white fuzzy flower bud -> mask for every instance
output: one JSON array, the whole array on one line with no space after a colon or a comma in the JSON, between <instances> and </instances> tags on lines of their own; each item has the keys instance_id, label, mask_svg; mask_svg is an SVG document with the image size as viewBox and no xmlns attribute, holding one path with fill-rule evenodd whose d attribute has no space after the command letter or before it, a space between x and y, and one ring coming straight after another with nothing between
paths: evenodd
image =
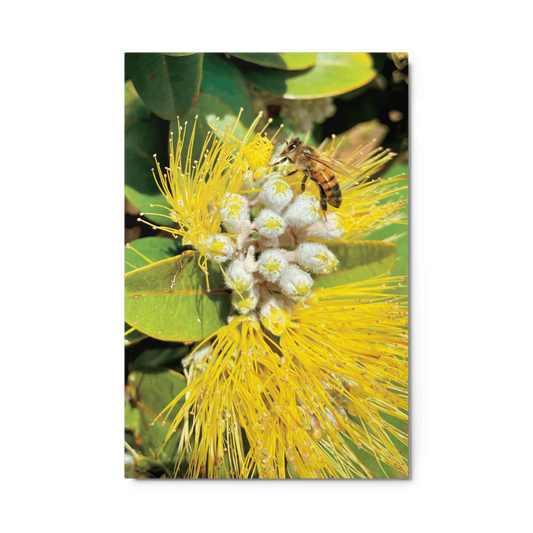
<instances>
[{"instance_id":1,"label":"white fuzzy flower bud","mask_svg":"<svg viewBox=\"0 0 533 533\"><path fill-rule=\"evenodd\" d=\"M316 274L326 274L331 272L339 262L334 255L325 245L317 243L303 243L296 248L297 262L311 271Z\"/></svg>"},{"instance_id":2,"label":"white fuzzy flower bud","mask_svg":"<svg viewBox=\"0 0 533 533\"><path fill-rule=\"evenodd\" d=\"M227 287L240 292L248 291L254 282L253 274L247 272L245 268L244 259L234 259L229 266L226 272L227 278L225 281Z\"/></svg>"},{"instance_id":3,"label":"white fuzzy flower bud","mask_svg":"<svg viewBox=\"0 0 533 533\"><path fill-rule=\"evenodd\" d=\"M283 219L271 210L264 208L254 221L254 225L258 233L262 236L268 239L274 239L284 233L286 225Z\"/></svg>"},{"instance_id":4,"label":"white fuzzy flower bud","mask_svg":"<svg viewBox=\"0 0 533 533\"><path fill-rule=\"evenodd\" d=\"M305 300L310 294L311 289L313 285L313 280L310 275L299 268L295 266L291 266L291 268L286 269L282 274L278 283L281 290L286 296L295 301Z\"/></svg>"},{"instance_id":5,"label":"white fuzzy flower bud","mask_svg":"<svg viewBox=\"0 0 533 533\"><path fill-rule=\"evenodd\" d=\"M259 300L256 288L252 286L249 291L242 292L242 298L236 291L232 295L232 303L235 309L240 313L244 315L247 315L256 308Z\"/></svg>"},{"instance_id":6,"label":"white fuzzy flower bud","mask_svg":"<svg viewBox=\"0 0 533 533\"><path fill-rule=\"evenodd\" d=\"M244 267L246 271L250 273L255 271L257 268L255 260L255 247L252 245L250 245L247 252L246 256L244 260Z\"/></svg>"},{"instance_id":7,"label":"white fuzzy flower bud","mask_svg":"<svg viewBox=\"0 0 533 533\"><path fill-rule=\"evenodd\" d=\"M209 236L206 242L206 256L212 261L216 263L222 263L233 257L233 250L229 238L219 234Z\"/></svg>"},{"instance_id":8,"label":"white fuzzy flower bud","mask_svg":"<svg viewBox=\"0 0 533 533\"><path fill-rule=\"evenodd\" d=\"M248 200L242 195L226 193L222 200L222 205L220 212L225 227L228 233L235 234L240 233L243 223L249 219L249 209Z\"/></svg>"},{"instance_id":9,"label":"white fuzzy flower bud","mask_svg":"<svg viewBox=\"0 0 533 533\"><path fill-rule=\"evenodd\" d=\"M301 131L307 131L312 129L315 123L322 123L336 112L336 108L333 104L333 97L326 97L326 98L307 100L293 100L283 99L280 111L280 117L288 118L297 129Z\"/></svg>"},{"instance_id":10,"label":"white fuzzy flower bud","mask_svg":"<svg viewBox=\"0 0 533 533\"><path fill-rule=\"evenodd\" d=\"M283 217L287 224L298 229L308 226L318 220L320 216L319 209L319 204L315 196L311 192L306 192L296 197L283 216Z\"/></svg>"},{"instance_id":11,"label":"white fuzzy flower bud","mask_svg":"<svg viewBox=\"0 0 533 533\"><path fill-rule=\"evenodd\" d=\"M287 263L286 259L280 251L275 249L263 251L258 262L258 269L259 271L267 281L275 282L278 279L285 268Z\"/></svg>"},{"instance_id":12,"label":"white fuzzy flower bud","mask_svg":"<svg viewBox=\"0 0 533 533\"><path fill-rule=\"evenodd\" d=\"M185 359L183 361L183 365L185 368L189 367L192 363L199 364L205 360L209 354L211 349L211 342L204 345L200 349L195 351Z\"/></svg>"},{"instance_id":13,"label":"white fuzzy flower bud","mask_svg":"<svg viewBox=\"0 0 533 533\"><path fill-rule=\"evenodd\" d=\"M290 309L279 300L271 296L262 306L260 314L260 319L263 325L275 335L279 336L286 330L286 325L290 320Z\"/></svg>"},{"instance_id":14,"label":"white fuzzy flower bud","mask_svg":"<svg viewBox=\"0 0 533 533\"><path fill-rule=\"evenodd\" d=\"M311 226L305 230L305 234L304 238L313 237L328 240L338 239L345 233L343 219L335 213L328 213L326 222L325 220L320 220L316 222Z\"/></svg>"},{"instance_id":15,"label":"white fuzzy flower bud","mask_svg":"<svg viewBox=\"0 0 533 533\"><path fill-rule=\"evenodd\" d=\"M293 197L293 193L289 185L285 180L278 178L269 178L263 186L263 189L258 196L258 200L268 208L278 214L290 203Z\"/></svg>"}]
</instances>

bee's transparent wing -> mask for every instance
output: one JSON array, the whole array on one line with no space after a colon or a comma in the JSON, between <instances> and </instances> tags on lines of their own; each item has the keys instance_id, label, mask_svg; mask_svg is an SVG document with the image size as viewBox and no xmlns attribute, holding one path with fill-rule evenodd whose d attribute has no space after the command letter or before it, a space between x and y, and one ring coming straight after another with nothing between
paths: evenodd
<instances>
[{"instance_id":1,"label":"bee's transparent wing","mask_svg":"<svg viewBox=\"0 0 533 533\"><path fill-rule=\"evenodd\" d=\"M344 161L340 161L333 158L325 154L320 154L319 157L307 156L308 158L321 164L339 174L341 174L348 178L352 178L352 174L356 173L360 175L363 171L359 168Z\"/></svg>"}]
</instances>

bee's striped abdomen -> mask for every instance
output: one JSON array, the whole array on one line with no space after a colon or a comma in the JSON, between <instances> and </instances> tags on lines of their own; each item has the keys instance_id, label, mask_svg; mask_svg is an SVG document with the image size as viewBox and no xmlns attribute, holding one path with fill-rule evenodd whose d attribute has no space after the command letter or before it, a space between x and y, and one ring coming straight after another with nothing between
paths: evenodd
<instances>
[{"instance_id":1,"label":"bee's striped abdomen","mask_svg":"<svg viewBox=\"0 0 533 533\"><path fill-rule=\"evenodd\" d=\"M329 169L325 168L314 172L312 172L311 178L321 186L327 198L327 202L332 206L336 208L340 207L342 200L342 195L341 190L334 173Z\"/></svg>"},{"instance_id":2,"label":"bee's striped abdomen","mask_svg":"<svg viewBox=\"0 0 533 533\"><path fill-rule=\"evenodd\" d=\"M331 192L328 196L328 203L332 206L336 208L340 208L342 201L342 195L340 187L338 183L336 181L335 186L331 188Z\"/></svg>"}]
</instances>

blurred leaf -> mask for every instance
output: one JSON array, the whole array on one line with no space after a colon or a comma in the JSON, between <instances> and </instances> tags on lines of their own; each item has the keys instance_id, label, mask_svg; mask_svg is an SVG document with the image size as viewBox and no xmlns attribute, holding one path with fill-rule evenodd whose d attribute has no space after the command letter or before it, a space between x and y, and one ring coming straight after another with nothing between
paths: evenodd
<instances>
[{"instance_id":1,"label":"blurred leaf","mask_svg":"<svg viewBox=\"0 0 533 533\"><path fill-rule=\"evenodd\" d=\"M317 54L313 53L232 53L231 55L240 59L265 67L269 67L284 70L298 70L310 68L315 65L317 58Z\"/></svg>"},{"instance_id":2,"label":"blurred leaf","mask_svg":"<svg viewBox=\"0 0 533 533\"><path fill-rule=\"evenodd\" d=\"M133 361L133 368L136 370L147 373L159 373L167 370L169 367L178 366L183 358L191 351L191 347L180 344L161 349L149 349L145 350L137 357Z\"/></svg>"},{"instance_id":3,"label":"blurred leaf","mask_svg":"<svg viewBox=\"0 0 533 533\"><path fill-rule=\"evenodd\" d=\"M186 379L180 374L171 370L156 374L147 374L136 371L131 372L128 378L133 406L139 412L137 424L132 428L136 439L142 439L142 449L147 458L154 459L168 432L169 422L165 423L161 418L154 422L157 416L183 389L186 385ZM170 474L175 464L179 431L171 438L161 453L158 462L166 466ZM129 414L126 408L126 420L135 420L133 414ZM184 401L180 401L177 405L176 410L180 408Z\"/></svg>"},{"instance_id":4,"label":"blurred leaf","mask_svg":"<svg viewBox=\"0 0 533 533\"><path fill-rule=\"evenodd\" d=\"M133 329L133 331L130 331L132 328L129 324L125 323L125 333L129 331L131 332L126 335L125 336L125 346L129 346L147 337L147 335L137 330Z\"/></svg>"},{"instance_id":5,"label":"blurred leaf","mask_svg":"<svg viewBox=\"0 0 533 533\"><path fill-rule=\"evenodd\" d=\"M396 244L373 240L366 240L349 244L333 245L327 246L339 261L338 267L333 273L325 275L320 275L315 278L314 286L326 288L337 286L358 281L362 281L381 274L386 274L389 270L392 274L397 249Z\"/></svg>"},{"instance_id":6,"label":"blurred leaf","mask_svg":"<svg viewBox=\"0 0 533 533\"><path fill-rule=\"evenodd\" d=\"M144 104L141 98L138 94L131 80L122 82L122 133L126 132L131 125L142 120L148 120L152 113Z\"/></svg>"},{"instance_id":7,"label":"blurred leaf","mask_svg":"<svg viewBox=\"0 0 533 533\"><path fill-rule=\"evenodd\" d=\"M234 136L242 141L247 130L241 123L237 121L238 112L236 113L225 103L220 98L208 93L201 92L196 106L193 112L189 115L180 119L180 126L185 129L185 122L188 122L185 138L185 147L188 148L196 115L199 115L196 124L196 131L194 139L194 146L192 154L193 160L200 160L202 153L202 148L208 132L214 131L208 125L208 123L216 127L220 131L224 131L229 123L236 124ZM174 133L173 137L174 141L174 150L176 150L178 139L178 122L175 120L170 123L170 130ZM219 119L217 123L217 116Z\"/></svg>"},{"instance_id":8,"label":"blurred leaf","mask_svg":"<svg viewBox=\"0 0 533 533\"><path fill-rule=\"evenodd\" d=\"M242 70L245 78L259 89L276 96L282 96L288 99L314 99L346 93L369 83L376 75L370 55L365 53L317 53L317 60L315 66L304 71L283 71L254 66Z\"/></svg>"},{"instance_id":9,"label":"blurred leaf","mask_svg":"<svg viewBox=\"0 0 533 533\"><path fill-rule=\"evenodd\" d=\"M191 112L195 105L198 98L202 76L203 54L182 55L155 53L126 53L126 69L139 94L148 108L161 118L168 120L173 120L178 116L183 116Z\"/></svg>"},{"instance_id":10,"label":"blurred leaf","mask_svg":"<svg viewBox=\"0 0 533 533\"><path fill-rule=\"evenodd\" d=\"M371 53L375 69L379 72L382 70L386 62L387 58L387 54L385 53Z\"/></svg>"},{"instance_id":11,"label":"blurred leaf","mask_svg":"<svg viewBox=\"0 0 533 533\"><path fill-rule=\"evenodd\" d=\"M230 308L230 291L225 288L222 275L217 264L208 263L210 286L208 293L205 275L198 265L198 254L188 250L180 256L169 258L131 272L125 275L125 319L129 324L150 336L161 340L180 341L194 341L204 339L226 324Z\"/></svg>"},{"instance_id":12,"label":"blurred leaf","mask_svg":"<svg viewBox=\"0 0 533 533\"><path fill-rule=\"evenodd\" d=\"M202 82L200 89L201 93L207 93L220 99L232 110L234 115L238 116L241 108L244 108L241 117L241 122L248 127L254 120L253 106L252 99L245 80L239 69L232 63L223 57L213 54L205 54L204 57ZM199 110L195 107L195 114Z\"/></svg>"},{"instance_id":13,"label":"blurred leaf","mask_svg":"<svg viewBox=\"0 0 533 533\"><path fill-rule=\"evenodd\" d=\"M408 224L391 224L372 233L372 239L383 239L396 234L401 236L395 242L397 246L397 260L391 273L395 276L409 276L409 228ZM386 171L388 172L381 175L382 179L386 179L390 177L394 177L404 173L407 175L409 171L407 163L396 163ZM408 200L409 194L408 189L399 191L395 199L403 199ZM408 294L408 286L402 286L397 289L397 294ZM408 203L401 209L405 216L405 220L408 220Z\"/></svg>"},{"instance_id":14,"label":"blurred leaf","mask_svg":"<svg viewBox=\"0 0 533 533\"><path fill-rule=\"evenodd\" d=\"M127 129L125 137L125 194L128 200L138 209L142 212L159 212L164 214L169 212L160 208L151 208L150 204L166 205L166 200L159 190L150 170L155 167L154 154L158 154L158 158L162 166L167 165L168 141L168 123L153 116L150 120L136 123L132 125ZM153 223L168 225L173 223L169 219L154 215L146 215Z\"/></svg>"},{"instance_id":15,"label":"blurred leaf","mask_svg":"<svg viewBox=\"0 0 533 533\"><path fill-rule=\"evenodd\" d=\"M168 53L168 52L164 55L175 57L180 57L184 56L195 55L196 53L197 52L191 53Z\"/></svg>"},{"instance_id":16,"label":"blurred leaf","mask_svg":"<svg viewBox=\"0 0 533 533\"><path fill-rule=\"evenodd\" d=\"M125 417L125 421L124 421L126 428L131 430L134 435L139 432L140 418L140 414L138 410L132 406L130 402L125 403L125 409L124 413Z\"/></svg>"}]
</instances>

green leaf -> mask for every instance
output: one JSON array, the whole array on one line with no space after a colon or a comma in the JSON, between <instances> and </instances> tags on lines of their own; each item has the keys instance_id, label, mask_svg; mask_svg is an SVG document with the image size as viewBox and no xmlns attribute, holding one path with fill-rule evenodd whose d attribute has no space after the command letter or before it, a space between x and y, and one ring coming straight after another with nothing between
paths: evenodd
<instances>
[{"instance_id":1,"label":"green leaf","mask_svg":"<svg viewBox=\"0 0 533 533\"><path fill-rule=\"evenodd\" d=\"M399 237L395 242L397 245L397 260L391 272L394 276L409 276L409 226L406 224L391 224L372 233L372 239L384 239L393 235L399 235ZM396 162L388 171L380 176L385 180L390 177L394 177L403 173L407 176L409 172L407 163ZM409 190L405 189L397 192L399 192L395 199L403 199L408 200ZM398 288L397 293L408 294L408 287L404 285ZM408 220L408 203L401 209L405 216L405 220Z\"/></svg>"},{"instance_id":2,"label":"green leaf","mask_svg":"<svg viewBox=\"0 0 533 533\"><path fill-rule=\"evenodd\" d=\"M283 70L297 70L306 69L314 66L317 60L317 54L313 53L232 53L231 55L245 61L265 67L275 68Z\"/></svg>"},{"instance_id":3,"label":"green leaf","mask_svg":"<svg viewBox=\"0 0 533 533\"><path fill-rule=\"evenodd\" d=\"M167 155L168 151L168 123L153 116L150 120L136 123L132 125L127 129L125 137L125 194L128 200L138 209L142 212L168 214L167 210L160 208L152 208L149 204L167 205L165 198L160 192L150 170L156 166L153 155L157 153L161 166L168 165ZM173 224L170 219L154 215L146 215L148 219L155 223L168 226Z\"/></svg>"},{"instance_id":4,"label":"green leaf","mask_svg":"<svg viewBox=\"0 0 533 533\"><path fill-rule=\"evenodd\" d=\"M200 50L126 50L127 53L138 52L144 52L148 54L162 54L168 56L174 57L189 56L196 53Z\"/></svg>"},{"instance_id":5,"label":"green leaf","mask_svg":"<svg viewBox=\"0 0 533 533\"><path fill-rule=\"evenodd\" d=\"M135 329L134 328L132 332L131 329L132 329L130 325L126 323L125 324L125 333L129 331L130 331L130 332L125 335L125 346L129 346L136 343L141 340L148 337L147 336L147 335Z\"/></svg>"},{"instance_id":6,"label":"green leaf","mask_svg":"<svg viewBox=\"0 0 533 533\"><path fill-rule=\"evenodd\" d=\"M197 52L191 53L168 53L168 52L164 54L168 56L179 57L193 55L197 54L195 53Z\"/></svg>"},{"instance_id":7,"label":"green leaf","mask_svg":"<svg viewBox=\"0 0 533 533\"><path fill-rule=\"evenodd\" d=\"M315 66L303 71L289 71L277 70L256 66L252 66L242 70L245 78L259 89L276 96L282 96L288 99L311 99L328 97L346 93L369 83L376 75L370 55L365 53L317 53L317 60Z\"/></svg>"},{"instance_id":8,"label":"green leaf","mask_svg":"<svg viewBox=\"0 0 533 533\"><path fill-rule=\"evenodd\" d=\"M139 253L146 257L154 263L167 258L179 255L183 252L184 248L179 241L164 237L145 237L147 238L138 239L128 246L125 247L125 273L127 273L151 264L151 263L142 257Z\"/></svg>"},{"instance_id":9,"label":"green leaf","mask_svg":"<svg viewBox=\"0 0 533 533\"><path fill-rule=\"evenodd\" d=\"M125 413L124 411L125 418L124 423L127 429L130 429L134 434L138 433L139 429L140 419L140 414L138 410L132 406L130 402L125 403Z\"/></svg>"},{"instance_id":10,"label":"green leaf","mask_svg":"<svg viewBox=\"0 0 533 533\"><path fill-rule=\"evenodd\" d=\"M189 147L189 142L196 115L199 115L196 124L196 131L194 141L194 146L192 154L193 160L200 160L202 153L202 148L208 132L214 131L208 125L216 126L217 130L224 131L229 123L236 124L234 136L242 141L246 133L247 129L239 122L237 122L238 112L233 111L225 102L216 96L208 93L201 92L196 106L193 112L189 115L180 119L180 124L183 129L186 121L188 122L187 131L185 138L185 147ZM174 141L174 150L176 150L178 139L178 122L175 120L170 123L170 130L174 133L173 137ZM184 164L183 157L182 164Z\"/></svg>"},{"instance_id":11,"label":"green leaf","mask_svg":"<svg viewBox=\"0 0 533 533\"><path fill-rule=\"evenodd\" d=\"M395 243L390 243L372 240L366 240L354 243L328 246L330 250L336 257L339 261L338 267L333 273L325 275L320 275L315 278L314 287L328 288L358 281L362 281L381 274L393 271L397 248Z\"/></svg>"},{"instance_id":12,"label":"green leaf","mask_svg":"<svg viewBox=\"0 0 533 533\"><path fill-rule=\"evenodd\" d=\"M198 265L198 253L187 251L181 255L164 260L131 272L125 275L125 319L130 325L152 337L163 340L178 341L195 341L204 339L226 324L230 308L230 291L224 286L223 277L218 266L208 262L210 289L208 293L205 275Z\"/></svg>"},{"instance_id":13,"label":"green leaf","mask_svg":"<svg viewBox=\"0 0 533 533\"><path fill-rule=\"evenodd\" d=\"M180 344L176 345L172 345L166 348L158 349L149 349L145 350L137 357L133 361L133 368L144 373L158 373L166 371L171 367L179 366L181 361L191 350L191 346Z\"/></svg>"},{"instance_id":14,"label":"green leaf","mask_svg":"<svg viewBox=\"0 0 533 533\"><path fill-rule=\"evenodd\" d=\"M136 417L126 409L126 421L133 425L132 429L135 437L142 439L142 449L147 458L154 460L167 434L172 415L169 416L169 421L164 424L162 418L154 422L157 416L183 389L186 385L186 379L180 374L171 370L156 374L149 374L136 371L131 372L128 378L133 407L140 412ZM174 467L179 436L179 432L175 433L165 446L159 456L159 462L171 471ZM184 402L180 401L173 411L174 415Z\"/></svg>"},{"instance_id":15,"label":"green leaf","mask_svg":"<svg viewBox=\"0 0 533 533\"><path fill-rule=\"evenodd\" d=\"M122 133L125 133L131 125L142 120L148 120L152 113L145 105L135 88L131 80L128 80L122 83Z\"/></svg>"},{"instance_id":16,"label":"green leaf","mask_svg":"<svg viewBox=\"0 0 533 533\"><path fill-rule=\"evenodd\" d=\"M179 116L183 116L191 112L195 105L198 98L202 76L203 54L182 55L155 53L127 53L126 58L126 69L139 94L148 108L162 119L172 120Z\"/></svg>"},{"instance_id":17,"label":"green leaf","mask_svg":"<svg viewBox=\"0 0 533 533\"><path fill-rule=\"evenodd\" d=\"M205 54L204 57L202 82L200 92L209 94L218 98L228 106L236 117L238 116L240 109L243 108L240 121L248 127L254 121L253 103L245 78L235 65L225 58L215 54ZM198 114L198 105L194 112Z\"/></svg>"},{"instance_id":18,"label":"green leaf","mask_svg":"<svg viewBox=\"0 0 533 533\"><path fill-rule=\"evenodd\" d=\"M139 252L154 263L160 260L178 255L182 253L184 249L179 241L163 237L146 237L148 238L137 239L132 246L136 251L131 248L125 247L125 273L127 273L147 265L152 264L136 252ZM125 336L125 345L129 346L147 337L146 334L135 329ZM131 330L131 326L125 323L125 331Z\"/></svg>"}]
</instances>

